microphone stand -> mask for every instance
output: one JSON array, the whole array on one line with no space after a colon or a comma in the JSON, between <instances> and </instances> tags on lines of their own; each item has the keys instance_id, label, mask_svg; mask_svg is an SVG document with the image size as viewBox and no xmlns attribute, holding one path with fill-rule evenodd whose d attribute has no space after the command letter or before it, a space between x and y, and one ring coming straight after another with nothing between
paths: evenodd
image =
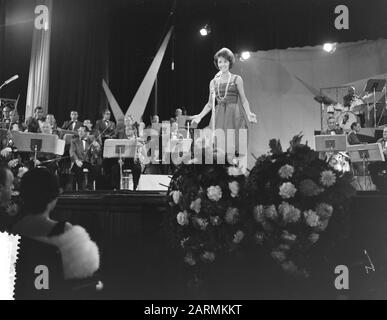
<instances>
[{"instance_id":1,"label":"microphone stand","mask_svg":"<svg viewBox=\"0 0 387 320\"><path fill-rule=\"evenodd\" d=\"M37 145L35 145L34 150L34 168L38 167L37 166L36 161L37 163Z\"/></svg>"},{"instance_id":2,"label":"microphone stand","mask_svg":"<svg viewBox=\"0 0 387 320\"><path fill-rule=\"evenodd\" d=\"M119 149L119 158L120 174L120 190L123 190L123 181L122 177L123 175L123 171L122 156L121 149Z\"/></svg>"},{"instance_id":3,"label":"microphone stand","mask_svg":"<svg viewBox=\"0 0 387 320\"><path fill-rule=\"evenodd\" d=\"M215 118L216 114L215 105L216 101L215 86L215 80L214 82L214 86L211 91L212 99L211 98L212 102L212 144L214 147L215 143L215 128L216 120Z\"/></svg>"}]
</instances>

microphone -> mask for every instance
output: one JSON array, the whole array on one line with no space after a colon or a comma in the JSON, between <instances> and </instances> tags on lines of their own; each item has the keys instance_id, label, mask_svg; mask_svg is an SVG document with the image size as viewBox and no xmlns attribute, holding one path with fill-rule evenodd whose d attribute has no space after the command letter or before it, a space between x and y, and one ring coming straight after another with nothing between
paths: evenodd
<instances>
[{"instance_id":1,"label":"microphone","mask_svg":"<svg viewBox=\"0 0 387 320\"><path fill-rule=\"evenodd\" d=\"M16 75L12 77L3 83L5 84L3 85L7 85L12 82L18 79L19 77L19 75Z\"/></svg>"}]
</instances>

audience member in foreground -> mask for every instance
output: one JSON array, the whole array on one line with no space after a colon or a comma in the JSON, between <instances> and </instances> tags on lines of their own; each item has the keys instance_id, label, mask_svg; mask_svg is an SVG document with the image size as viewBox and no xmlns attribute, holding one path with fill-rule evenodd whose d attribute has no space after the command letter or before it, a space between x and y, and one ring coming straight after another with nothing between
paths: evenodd
<instances>
[{"instance_id":1,"label":"audience member in foreground","mask_svg":"<svg viewBox=\"0 0 387 320\"><path fill-rule=\"evenodd\" d=\"M70 223L54 221L50 216L56 205L59 194L59 185L56 177L46 169L40 168L36 168L26 173L21 180L20 191L21 204L18 221L12 228L13 233L47 244L53 245L59 249L62 258L63 270L65 280L80 279L85 279L91 277L99 268L100 260L98 247L90 238L86 230L79 226L72 226ZM36 181L39 181L39 188L37 188Z\"/></svg>"},{"instance_id":2,"label":"audience member in foreground","mask_svg":"<svg viewBox=\"0 0 387 320\"><path fill-rule=\"evenodd\" d=\"M11 199L13 187L13 183L14 177L10 169L4 166L0 166L0 232L8 231L9 223L10 225L9 207L11 203Z\"/></svg>"}]
</instances>

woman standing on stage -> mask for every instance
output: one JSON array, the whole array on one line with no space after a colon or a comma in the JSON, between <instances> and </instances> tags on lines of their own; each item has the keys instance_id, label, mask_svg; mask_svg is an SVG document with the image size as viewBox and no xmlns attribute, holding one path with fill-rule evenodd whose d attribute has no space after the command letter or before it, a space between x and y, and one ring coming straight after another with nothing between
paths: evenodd
<instances>
[{"instance_id":1,"label":"woman standing on stage","mask_svg":"<svg viewBox=\"0 0 387 320\"><path fill-rule=\"evenodd\" d=\"M225 130L229 129L233 129L237 130L246 128L246 122L243 112L238 105L238 99L240 98L249 123L257 123L257 119L255 114L251 112L249 103L245 95L244 89L243 80L240 76L232 74L230 71L235 62L235 57L231 50L224 48L215 54L214 59L215 66L220 71L210 83L210 93L209 100L207 104L199 115L194 116L193 123L199 124L203 118L212 110L213 98L213 94L215 94L216 103L215 118L210 121L215 121L215 129L221 129Z\"/></svg>"}]
</instances>

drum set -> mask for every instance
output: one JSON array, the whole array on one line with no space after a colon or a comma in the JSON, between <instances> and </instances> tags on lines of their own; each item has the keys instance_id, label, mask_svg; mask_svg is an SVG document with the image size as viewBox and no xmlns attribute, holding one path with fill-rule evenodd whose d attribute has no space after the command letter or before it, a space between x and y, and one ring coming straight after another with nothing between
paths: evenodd
<instances>
[{"instance_id":1,"label":"drum set","mask_svg":"<svg viewBox=\"0 0 387 320\"><path fill-rule=\"evenodd\" d=\"M352 101L350 107L344 107L341 103L330 104L327 109L328 114L332 114L335 118L338 126L343 129L344 132L349 132L351 129L351 125L355 122L359 122L358 116L362 114L365 115L366 119L369 119L368 115L372 108L372 103L369 103L365 100L369 99L369 95L360 98L356 96Z\"/></svg>"}]
</instances>

